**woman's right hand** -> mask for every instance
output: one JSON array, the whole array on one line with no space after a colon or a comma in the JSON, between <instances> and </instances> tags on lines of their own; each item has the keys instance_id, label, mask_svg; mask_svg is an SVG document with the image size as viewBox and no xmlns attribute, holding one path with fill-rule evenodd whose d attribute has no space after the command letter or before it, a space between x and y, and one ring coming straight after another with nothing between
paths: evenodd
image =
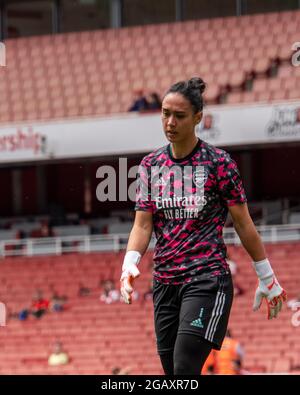
<instances>
[{"instance_id":1,"label":"woman's right hand","mask_svg":"<svg viewBox=\"0 0 300 395\"><path fill-rule=\"evenodd\" d=\"M120 280L121 284L120 291L125 303L129 304L133 303L132 302L133 282L135 278L139 276L140 272L137 266L139 263L141 258L141 254L137 251L128 251L125 256L122 268L122 272Z\"/></svg>"}]
</instances>

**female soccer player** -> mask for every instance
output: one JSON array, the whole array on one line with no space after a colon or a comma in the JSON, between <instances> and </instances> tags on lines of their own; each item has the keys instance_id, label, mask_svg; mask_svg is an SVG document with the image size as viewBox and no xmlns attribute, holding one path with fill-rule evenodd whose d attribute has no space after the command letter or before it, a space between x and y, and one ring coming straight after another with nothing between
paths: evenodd
<instances>
[{"instance_id":1,"label":"female soccer player","mask_svg":"<svg viewBox=\"0 0 300 395\"><path fill-rule=\"evenodd\" d=\"M233 289L231 275L226 259L226 249L222 236L223 227L229 210L236 230L244 247L251 257L258 279L253 309L258 310L264 298L267 302L269 320L277 316L286 298L285 292L278 282L266 255L264 247L248 212L245 194L236 164L226 152L198 139L195 133L195 126L201 121L203 108L202 96L206 84L199 78L193 78L188 81L183 81L173 84L162 99L162 121L164 132L169 144L147 155L142 161L140 166L137 195L135 220L129 239L127 249L122 268L121 283L121 292L125 302L130 303L133 290L133 279L140 274L138 265L149 244L153 228L157 239L154 255L153 292L155 327L158 351L165 374L199 374L206 359L212 349L220 349L226 332L233 296Z\"/></svg>"}]
</instances>

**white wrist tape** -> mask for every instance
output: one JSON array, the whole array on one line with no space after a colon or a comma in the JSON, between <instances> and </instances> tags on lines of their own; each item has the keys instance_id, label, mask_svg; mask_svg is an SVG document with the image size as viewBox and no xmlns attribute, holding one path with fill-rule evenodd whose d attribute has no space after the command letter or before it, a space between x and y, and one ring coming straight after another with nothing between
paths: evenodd
<instances>
[{"instance_id":1,"label":"white wrist tape","mask_svg":"<svg viewBox=\"0 0 300 395\"><path fill-rule=\"evenodd\" d=\"M272 268L268 259L267 258L265 259L257 262L253 262L253 266L259 279L262 280L270 277L274 275L273 269Z\"/></svg>"},{"instance_id":2,"label":"white wrist tape","mask_svg":"<svg viewBox=\"0 0 300 395\"><path fill-rule=\"evenodd\" d=\"M137 251L128 251L125 255L123 263L123 269L127 267L130 265L135 264L137 267L139 263L141 258L141 254Z\"/></svg>"}]
</instances>

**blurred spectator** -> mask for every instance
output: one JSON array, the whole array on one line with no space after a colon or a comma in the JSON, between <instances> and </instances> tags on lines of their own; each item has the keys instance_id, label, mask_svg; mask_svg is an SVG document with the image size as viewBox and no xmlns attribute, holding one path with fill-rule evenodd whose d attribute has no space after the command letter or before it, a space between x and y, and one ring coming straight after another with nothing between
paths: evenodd
<instances>
[{"instance_id":1,"label":"blurred spectator","mask_svg":"<svg viewBox=\"0 0 300 395\"><path fill-rule=\"evenodd\" d=\"M57 291L55 290L53 285L51 283L50 287L50 291L51 295L50 300L50 310L52 311L59 312L64 310L65 308L66 303L68 299L67 296L63 295L59 295Z\"/></svg>"},{"instance_id":2,"label":"blurred spectator","mask_svg":"<svg viewBox=\"0 0 300 395\"><path fill-rule=\"evenodd\" d=\"M53 235L52 229L50 227L48 221L43 221L42 224L41 229L41 233L40 237L52 237Z\"/></svg>"},{"instance_id":3,"label":"blurred spectator","mask_svg":"<svg viewBox=\"0 0 300 395\"><path fill-rule=\"evenodd\" d=\"M149 93L146 97L147 105L147 110L160 110L162 105L161 100L159 96L156 92L151 92L153 93Z\"/></svg>"},{"instance_id":4,"label":"blurred spectator","mask_svg":"<svg viewBox=\"0 0 300 395\"><path fill-rule=\"evenodd\" d=\"M17 230L16 233L16 239L21 240L21 239L25 239L26 237L26 235L24 231L22 230Z\"/></svg>"},{"instance_id":5,"label":"blurred spectator","mask_svg":"<svg viewBox=\"0 0 300 395\"><path fill-rule=\"evenodd\" d=\"M36 318L40 318L48 311L50 303L50 301L44 298L41 290L36 290L35 294L33 296L31 312Z\"/></svg>"},{"instance_id":6,"label":"blurred spectator","mask_svg":"<svg viewBox=\"0 0 300 395\"><path fill-rule=\"evenodd\" d=\"M91 291L90 288L87 287L82 284L84 283L79 282L79 284L78 293L77 293L79 297L87 296L90 295Z\"/></svg>"},{"instance_id":7,"label":"blurred spectator","mask_svg":"<svg viewBox=\"0 0 300 395\"><path fill-rule=\"evenodd\" d=\"M242 365L244 357L244 352L242 347L240 343L236 339L232 338L231 334L230 329L228 329L220 351L216 353L216 373L223 375L238 375L242 374Z\"/></svg>"},{"instance_id":8,"label":"blurred spectator","mask_svg":"<svg viewBox=\"0 0 300 395\"><path fill-rule=\"evenodd\" d=\"M25 239L26 237L26 236L25 232L21 230L17 230L16 233L15 238L16 240L20 240L20 242L18 242L18 241L14 243L13 250L17 251L21 251L26 249L26 244L23 244L21 240Z\"/></svg>"},{"instance_id":9,"label":"blurred spectator","mask_svg":"<svg viewBox=\"0 0 300 395\"><path fill-rule=\"evenodd\" d=\"M54 235L52 230L49 225L48 221L43 221L40 228L32 231L30 235L30 236L34 238L53 237Z\"/></svg>"},{"instance_id":10,"label":"blurred spectator","mask_svg":"<svg viewBox=\"0 0 300 395\"><path fill-rule=\"evenodd\" d=\"M244 352L239 342L231 337L230 329L228 329L225 337L220 351L212 350L203 367L202 372L203 375L212 375L216 374L221 375L240 375L245 373L242 368L242 364L244 356Z\"/></svg>"},{"instance_id":11,"label":"blurred spectator","mask_svg":"<svg viewBox=\"0 0 300 395\"><path fill-rule=\"evenodd\" d=\"M139 89L132 92L134 93L134 97L133 102L128 111L143 111L147 110L147 101L143 93L143 90Z\"/></svg>"},{"instance_id":12,"label":"blurred spectator","mask_svg":"<svg viewBox=\"0 0 300 395\"><path fill-rule=\"evenodd\" d=\"M6 38L16 38L20 37L20 33L19 29L14 26L9 25L7 28L7 33L8 37Z\"/></svg>"},{"instance_id":13,"label":"blurred spectator","mask_svg":"<svg viewBox=\"0 0 300 395\"><path fill-rule=\"evenodd\" d=\"M27 320L28 317L30 313L30 309L24 308L26 309L21 310L18 315L18 317L20 321L24 321Z\"/></svg>"},{"instance_id":14,"label":"blurred spectator","mask_svg":"<svg viewBox=\"0 0 300 395\"><path fill-rule=\"evenodd\" d=\"M116 287L115 286L112 280L105 280L103 281L102 282L102 293L100 296L100 300L108 304L115 302L120 300L120 292L114 288Z\"/></svg>"},{"instance_id":15,"label":"blurred spectator","mask_svg":"<svg viewBox=\"0 0 300 395\"><path fill-rule=\"evenodd\" d=\"M216 373L216 355L217 351L214 349L212 349L207 359L206 360L201 372L202 375L212 375Z\"/></svg>"},{"instance_id":16,"label":"blurred spectator","mask_svg":"<svg viewBox=\"0 0 300 395\"><path fill-rule=\"evenodd\" d=\"M113 368L111 372L112 375L129 375L131 371L131 367L129 366L122 368L117 366Z\"/></svg>"},{"instance_id":17,"label":"blurred spectator","mask_svg":"<svg viewBox=\"0 0 300 395\"><path fill-rule=\"evenodd\" d=\"M30 309L28 308L24 308L18 312L13 312L9 311L8 313L8 317L9 319L13 319L15 318L21 320L19 321L23 321L27 320L28 317L30 313Z\"/></svg>"},{"instance_id":18,"label":"blurred spectator","mask_svg":"<svg viewBox=\"0 0 300 395\"><path fill-rule=\"evenodd\" d=\"M147 291L144 293L143 297L144 301L151 300L152 300L153 296L153 280L151 279L149 283L149 287Z\"/></svg>"},{"instance_id":19,"label":"blurred spectator","mask_svg":"<svg viewBox=\"0 0 300 395\"><path fill-rule=\"evenodd\" d=\"M300 123L300 108L296 109L297 116L296 117L296 122L299 123Z\"/></svg>"},{"instance_id":20,"label":"blurred spectator","mask_svg":"<svg viewBox=\"0 0 300 395\"><path fill-rule=\"evenodd\" d=\"M229 266L232 277L234 277L237 273L237 264L229 258L229 256L227 253L226 260Z\"/></svg>"},{"instance_id":21,"label":"blurred spectator","mask_svg":"<svg viewBox=\"0 0 300 395\"><path fill-rule=\"evenodd\" d=\"M24 308L18 312L13 312L9 310L8 313L8 319L19 319L21 321L25 321L28 317L30 313L30 309L28 308Z\"/></svg>"},{"instance_id":22,"label":"blurred spectator","mask_svg":"<svg viewBox=\"0 0 300 395\"><path fill-rule=\"evenodd\" d=\"M203 121L203 130L208 130L212 128L213 126L213 116L211 114L207 114L202 118L204 118Z\"/></svg>"},{"instance_id":23,"label":"blurred spectator","mask_svg":"<svg viewBox=\"0 0 300 395\"><path fill-rule=\"evenodd\" d=\"M53 347L53 351L50 355L48 359L48 365L51 366L55 366L64 365L68 364L69 360L69 357L67 353L63 349L62 343L58 341L56 342L55 342Z\"/></svg>"},{"instance_id":24,"label":"blurred spectator","mask_svg":"<svg viewBox=\"0 0 300 395\"><path fill-rule=\"evenodd\" d=\"M230 259L229 254L227 254L226 257L226 259L230 269L232 277L234 290L234 296L238 296L244 294L244 290L239 284L236 277L238 270L237 263Z\"/></svg>"}]
</instances>

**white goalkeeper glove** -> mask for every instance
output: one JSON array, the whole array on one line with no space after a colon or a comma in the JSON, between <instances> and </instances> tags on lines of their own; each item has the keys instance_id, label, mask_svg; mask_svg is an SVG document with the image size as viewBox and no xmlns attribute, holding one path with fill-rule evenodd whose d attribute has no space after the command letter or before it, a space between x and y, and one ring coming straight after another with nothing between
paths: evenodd
<instances>
[{"instance_id":1,"label":"white goalkeeper glove","mask_svg":"<svg viewBox=\"0 0 300 395\"><path fill-rule=\"evenodd\" d=\"M268 319L276 318L278 314L281 310L283 302L286 301L287 297L286 293L282 287L279 284L273 271L268 259L264 259L264 260L252 263L255 270L259 280L258 286L256 290L254 299L253 310L256 311L259 309L264 298L266 299L268 310Z\"/></svg>"},{"instance_id":2,"label":"white goalkeeper glove","mask_svg":"<svg viewBox=\"0 0 300 395\"><path fill-rule=\"evenodd\" d=\"M140 271L137 267L139 263L141 258L141 254L137 251L129 251L125 254L124 261L122 267L122 272L120 281L121 283L121 294L124 300L127 304L131 304L132 300L133 284L133 280L140 275Z\"/></svg>"}]
</instances>

